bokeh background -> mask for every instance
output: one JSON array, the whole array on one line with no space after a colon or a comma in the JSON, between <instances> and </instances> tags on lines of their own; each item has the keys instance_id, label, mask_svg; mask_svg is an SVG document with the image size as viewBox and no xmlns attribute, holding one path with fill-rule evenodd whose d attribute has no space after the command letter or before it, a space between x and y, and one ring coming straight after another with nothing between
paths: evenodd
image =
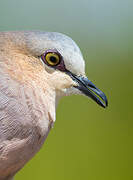
<instances>
[{"instance_id":1,"label":"bokeh background","mask_svg":"<svg viewBox=\"0 0 133 180\"><path fill-rule=\"evenodd\" d=\"M11 30L33 30L37 29L47 31L56 31L64 33L68 35L74 39L80 47L86 61L86 72L89 78L101 89L106 93L109 101L109 107L106 109L101 108L93 101L85 97L77 96L65 97L60 102L57 111L57 117L56 122L43 147L40 151L16 176L16 180L27 179L38 180L36 179L59 180L122 180L133 180L133 0L66 0L25 0L21 1L15 0L0 0L0 31Z\"/></svg>"}]
</instances>

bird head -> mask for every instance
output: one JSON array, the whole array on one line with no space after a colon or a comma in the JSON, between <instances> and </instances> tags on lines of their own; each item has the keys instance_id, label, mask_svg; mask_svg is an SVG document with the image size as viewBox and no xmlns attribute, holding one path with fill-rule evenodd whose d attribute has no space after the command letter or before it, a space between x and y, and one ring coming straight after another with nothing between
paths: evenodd
<instances>
[{"instance_id":1,"label":"bird head","mask_svg":"<svg viewBox=\"0 0 133 180\"><path fill-rule=\"evenodd\" d=\"M44 79L44 81L48 84L50 88L54 89L57 95L58 96L74 94L80 94L85 95L91 98L98 104L103 107L107 107L107 99L104 93L95 86L85 75L85 65L83 57L81 52L79 48L73 40L69 37L60 33L54 32L27 31L24 32L14 32L5 35L6 39L7 46L9 47L9 41L10 39L12 49L16 51L18 55L19 54L23 55L23 58L18 58L23 60L21 64L21 60L17 60L24 68L30 67L27 69L32 69L33 75L36 71L39 75L40 81Z\"/></svg>"}]
</instances>

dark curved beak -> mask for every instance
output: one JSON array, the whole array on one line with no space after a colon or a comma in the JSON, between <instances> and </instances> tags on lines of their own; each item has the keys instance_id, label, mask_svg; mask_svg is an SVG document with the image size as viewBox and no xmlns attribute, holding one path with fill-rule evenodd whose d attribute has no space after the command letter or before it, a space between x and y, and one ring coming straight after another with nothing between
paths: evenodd
<instances>
[{"instance_id":1,"label":"dark curved beak","mask_svg":"<svg viewBox=\"0 0 133 180\"><path fill-rule=\"evenodd\" d=\"M73 73L69 72L67 72L72 79L77 82L77 86L74 87L78 89L82 92L82 93L89 97L93 99L96 103L105 108L108 106L108 102L106 97L104 93L100 90L89 80L88 79L88 78L81 76L74 75Z\"/></svg>"}]
</instances>

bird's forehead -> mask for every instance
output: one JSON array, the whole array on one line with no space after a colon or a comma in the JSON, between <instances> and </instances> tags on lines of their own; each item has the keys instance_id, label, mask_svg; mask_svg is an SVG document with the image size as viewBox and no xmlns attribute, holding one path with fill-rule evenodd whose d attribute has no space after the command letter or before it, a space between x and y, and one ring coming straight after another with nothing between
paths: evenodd
<instances>
[{"instance_id":1,"label":"bird's forehead","mask_svg":"<svg viewBox=\"0 0 133 180\"><path fill-rule=\"evenodd\" d=\"M35 54L33 55L39 56L43 54L47 49L56 49L62 56L63 57L66 68L74 73L79 74L84 74L84 61L80 50L76 43L69 37L63 34L54 32L31 32L33 33L29 33L27 37L27 43L26 43L31 52Z\"/></svg>"},{"instance_id":2,"label":"bird's forehead","mask_svg":"<svg viewBox=\"0 0 133 180\"><path fill-rule=\"evenodd\" d=\"M28 48L29 48L39 55L41 53L48 48L58 48L64 52L67 51L75 52L79 54L81 54L79 47L76 44L71 38L63 34L55 32L46 32L34 31L32 32L25 32L25 34L27 42Z\"/></svg>"}]
</instances>

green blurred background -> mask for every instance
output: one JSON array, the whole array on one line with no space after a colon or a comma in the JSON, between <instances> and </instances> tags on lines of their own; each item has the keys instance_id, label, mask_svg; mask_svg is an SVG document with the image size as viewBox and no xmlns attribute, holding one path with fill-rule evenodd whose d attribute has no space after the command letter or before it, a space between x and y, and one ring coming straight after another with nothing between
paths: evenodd
<instances>
[{"instance_id":1,"label":"green blurred background","mask_svg":"<svg viewBox=\"0 0 133 180\"><path fill-rule=\"evenodd\" d=\"M103 109L90 99L80 96L72 96L63 98L60 102L57 111L57 117L56 122L43 147L40 151L16 176L16 180L26 179L69 180L79 180L83 179L96 180L132 180L133 178L133 100L133 22L133 0L66 0L25 0L21 1L15 0L0 0L0 30L30 30L37 29L47 31L56 31L64 33L68 35L74 39L80 47L86 61L86 72L89 78L101 89L106 93L109 101L109 108Z\"/></svg>"}]
</instances>

